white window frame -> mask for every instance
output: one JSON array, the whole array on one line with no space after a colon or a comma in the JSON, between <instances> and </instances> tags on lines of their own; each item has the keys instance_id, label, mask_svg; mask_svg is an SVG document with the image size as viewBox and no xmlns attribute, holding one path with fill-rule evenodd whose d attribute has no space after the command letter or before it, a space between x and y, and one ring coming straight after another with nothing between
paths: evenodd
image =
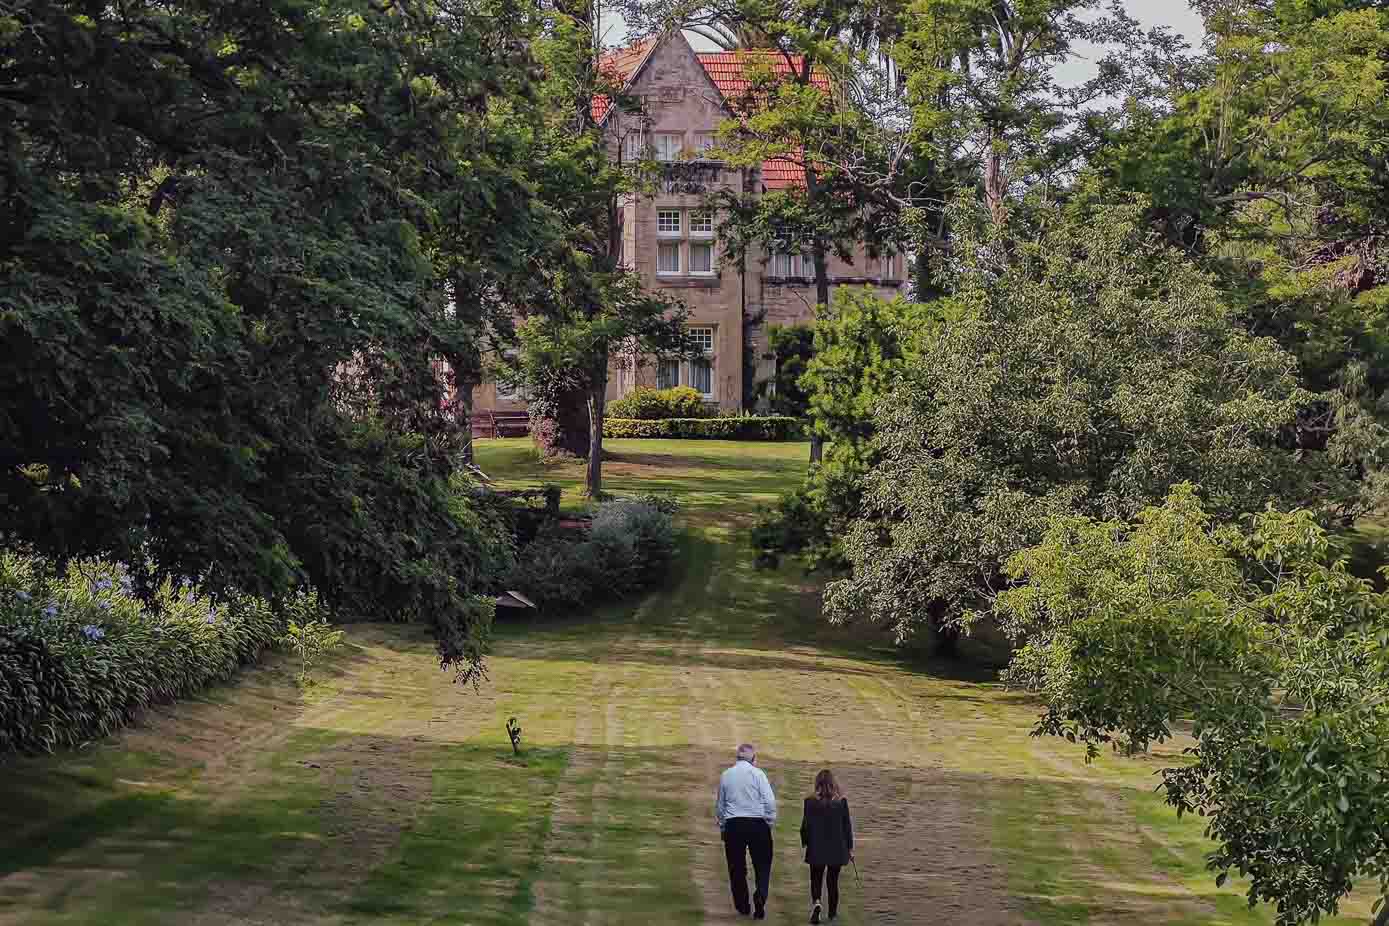
<instances>
[{"instance_id":1,"label":"white window frame","mask_svg":"<svg viewBox=\"0 0 1389 926\"><path fill-rule=\"evenodd\" d=\"M713 276L717 270L717 261L714 249L714 244L711 238L691 238L687 244L688 252L686 264L691 275L706 276ZM693 254L696 247L708 249L709 259L708 269L696 270L694 266Z\"/></svg>"},{"instance_id":2,"label":"white window frame","mask_svg":"<svg viewBox=\"0 0 1389 926\"><path fill-rule=\"evenodd\" d=\"M657 231L658 237L672 238L677 239L682 237L685 225L682 209L657 209ZM663 227L663 221L673 215L675 222L675 228Z\"/></svg>"},{"instance_id":3,"label":"white window frame","mask_svg":"<svg viewBox=\"0 0 1389 926\"><path fill-rule=\"evenodd\" d=\"M684 384L696 389L706 399L711 400L715 399L715 357L716 329L712 326L691 326L688 330L690 336L703 344L703 360L709 365L709 391L699 390L694 381L695 361L687 360L681 364Z\"/></svg>"},{"instance_id":4,"label":"white window frame","mask_svg":"<svg viewBox=\"0 0 1389 926\"><path fill-rule=\"evenodd\" d=\"M657 361L656 378L657 388L662 389L673 388L681 383L681 369L683 365L679 359L673 358L665 358ZM673 377L666 383L663 372L673 367Z\"/></svg>"},{"instance_id":5,"label":"white window frame","mask_svg":"<svg viewBox=\"0 0 1389 926\"><path fill-rule=\"evenodd\" d=\"M708 160L707 152L717 146L717 133L713 132L697 132L693 134L693 149L697 157L701 159Z\"/></svg>"},{"instance_id":6,"label":"white window frame","mask_svg":"<svg viewBox=\"0 0 1389 926\"><path fill-rule=\"evenodd\" d=\"M813 273L807 273L807 261L805 255L783 251L775 251L771 256L771 276L784 279L795 278L806 278L813 275ZM782 262L784 262L786 272L782 272Z\"/></svg>"},{"instance_id":7,"label":"white window frame","mask_svg":"<svg viewBox=\"0 0 1389 926\"><path fill-rule=\"evenodd\" d=\"M680 132L656 132L653 137L653 146L656 160L669 163L679 160L684 146L684 134Z\"/></svg>"},{"instance_id":8,"label":"white window frame","mask_svg":"<svg viewBox=\"0 0 1389 926\"><path fill-rule=\"evenodd\" d=\"M624 135L622 139L622 146L623 162L632 163L643 159L649 147L645 131L637 130Z\"/></svg>"},{"instance_id":9,"label":"white window frame","mask_svg":"<svg viewBox=\"0 0 1389 926\"><path fill-rule=\"evenodd\" d=\"M689 213L689 228L691 237L712 237L714 233L713 218L712 210L704 209L691 209ZM700 217L704 218L706 225L702 228L697 226L697 219Z\"/></svg>"},{"instance_id":10,"label":"white window frame","mask_svg":"<svg viewBox=\"0 0 1389 926\"><path fill-rule=\"evenodd\" d=\"M682 271L682 255L683 247L679 238L671 238L662 240L658 240L656 269L657 275L668 276L679 275ZM661 256L664 249L669 249L674 252L676 265L674 269L662 269Z\"/></svg>"}]
</instances>

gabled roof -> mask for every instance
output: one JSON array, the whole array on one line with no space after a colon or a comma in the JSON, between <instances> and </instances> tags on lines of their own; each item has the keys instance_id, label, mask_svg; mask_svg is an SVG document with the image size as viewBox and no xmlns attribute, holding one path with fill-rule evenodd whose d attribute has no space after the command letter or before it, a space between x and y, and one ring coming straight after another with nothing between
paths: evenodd
<instances>
[{"instance_id":1,"label":"gabled roof","mask_svg":"<svg viewBox=\"0 0 1389 926\"><path fill-rule=\"evenodd\" d=\"M697 53L696 57L714 82L726 100L737 100L747 92L751 84L746 75L749 65L761 66L770 65L773 73L779 76L799 75L804 59L799 55L787 55L773 49L747 49L730 52ZM818 68L812 68L810 79L812 85L827 92L831 89L828 75Z\"/></svg>"},{"instance_id":2,"label":"gabled roof","mask_svg":"<svg viewBox=\"0 0 1389 926\"><path fill-rule=\"evenodd\" d=\"M605 53L600 58L598 66L600 73L625 89L650 54L659 43L660 37L653 36L630 46ZM607 113L611 102L606 95L596 95L592 101L591 110L595 121L602 122Z\"/></svg>"},{"instance_id":3,"label":"gabled roof","mask_svg":"<svg viewBox=\"0 0 1389 926\"><path fill-rule=\"evenodd\" d=\"M799 55L788 55L774 49L744 49L730 52L694 53L697 59L721 95L726 108L733 113L753 85L746 74L751 66L770 66L773 73L779 76L799 75L804 59ZM608 52L600 59L599 68L606 75L626 88L630 87L638 73L661 41L661 37L652 37L628 47ZM764 162L762 169L762 183L766 189L784 189L805 185L804 167L787 159L775 158ZM598 95L592 101L592 110L595 120L601 123L612 106L608 96ZM823 70L813 67L810 79L812 85L827 92L831 90L830 78Z\"/></svg>"}]
</instances>

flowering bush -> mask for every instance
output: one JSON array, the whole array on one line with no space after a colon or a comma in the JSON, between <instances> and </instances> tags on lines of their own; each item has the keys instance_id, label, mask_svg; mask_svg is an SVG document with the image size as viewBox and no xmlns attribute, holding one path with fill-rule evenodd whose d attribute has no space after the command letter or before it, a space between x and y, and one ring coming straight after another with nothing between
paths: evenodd
<instances>
[{"instance_id":1,"label":"flowering bush","mask_svg":"<svg viewBox=\"0 0 1389 926\"><path fill-rule=\"evenodd\" d=\"M165 578L148 602L136 596L133 578L123 564L94 559L75 561L60 573L38 556L0 550L0 753L15 751L36 752L77 745L119 729L144 707L186 696L227 677L277 641L287 620L312 621L321 611L314 593L299 593L274 609L265 599L234 594L214 600L193 580Z\"/></svg>"},{"instance_id":2,"label":"flowering bush","mask_svg":"<svg viewBox=\"0 0 1389 926\"><path fill-rule=\"evenodd\" d=\"M562 535L544 535L518 552L516 566L508 576L504 587L522 592L544 612L583 608L609 600L618 599L655 585L665 576L675 551L674 500L667 497L646 496L636 499L621 499L600 506L586 537L578 539Z\"/></svg>"}]
</instances>

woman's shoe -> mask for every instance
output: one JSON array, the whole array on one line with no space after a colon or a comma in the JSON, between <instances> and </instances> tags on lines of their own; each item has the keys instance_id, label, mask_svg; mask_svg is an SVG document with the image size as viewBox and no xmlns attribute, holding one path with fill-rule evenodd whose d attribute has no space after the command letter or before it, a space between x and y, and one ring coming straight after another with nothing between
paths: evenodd
<instances>
[{"instance_id":1,"label":"woman's shoe","mask_svg":"<svg viewBox=\"0 0 1389 926\"><path fill-rule=\"evenodd\" d=\"M812 903L809 922L812 924L819 924L821 921L822 904L818 901L813 901Z\"/></svg>"}]
</instances>

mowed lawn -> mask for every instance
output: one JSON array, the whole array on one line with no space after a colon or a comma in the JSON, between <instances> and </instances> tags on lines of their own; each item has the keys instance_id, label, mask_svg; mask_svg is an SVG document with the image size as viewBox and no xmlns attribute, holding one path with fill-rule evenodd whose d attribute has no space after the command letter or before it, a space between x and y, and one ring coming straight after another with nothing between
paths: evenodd
<instances>
[{"instance_id":1,"label":"mowed lawn","mask_svg":"<svg viewBox=\"0 0 1389 926\"><path fill-rule=\"evenodd\" d=\"M684 536L679 567L659 592L637 603L563 621L505 615L486 681L476 688L454 685L418 629L383 625L353 626L348 645L305 694L293 687L287 663L277 658L201 700L161 711L119 737L64 756L9 762L0 772L0 924L209 924L255 923L670 924L733 922L712 808L715 780L740 740L754 740L781 799L770 922L804 923L808 903L797 837L801 798L819 767L832 766L847 790L856 821L862 887L846 872L843 922L976 924L1269 923L1268 911L1248 911L1237 886L1217 891L1204 870L1200 821L1177 822L1153 792L1157 768L1176 759L1180 744L1142 761L1105 759L1087 767L1075 746L1029 736L1037 706L976 672L909 662L867 628L828 628L819 620L817 586L791 566L773 574L752 569L745 533L757 507L800 479L808 452L804 444L615 441L605 468L607 489L618 494L668 492L681 497ZM540 466L524 441L494 441L480 448L482 469L512 485L560 482L568 505L578 505L579 465ZM523 728L524 756L513 760L504 725L514 715Z\"/></svg>"}]
</instances>

